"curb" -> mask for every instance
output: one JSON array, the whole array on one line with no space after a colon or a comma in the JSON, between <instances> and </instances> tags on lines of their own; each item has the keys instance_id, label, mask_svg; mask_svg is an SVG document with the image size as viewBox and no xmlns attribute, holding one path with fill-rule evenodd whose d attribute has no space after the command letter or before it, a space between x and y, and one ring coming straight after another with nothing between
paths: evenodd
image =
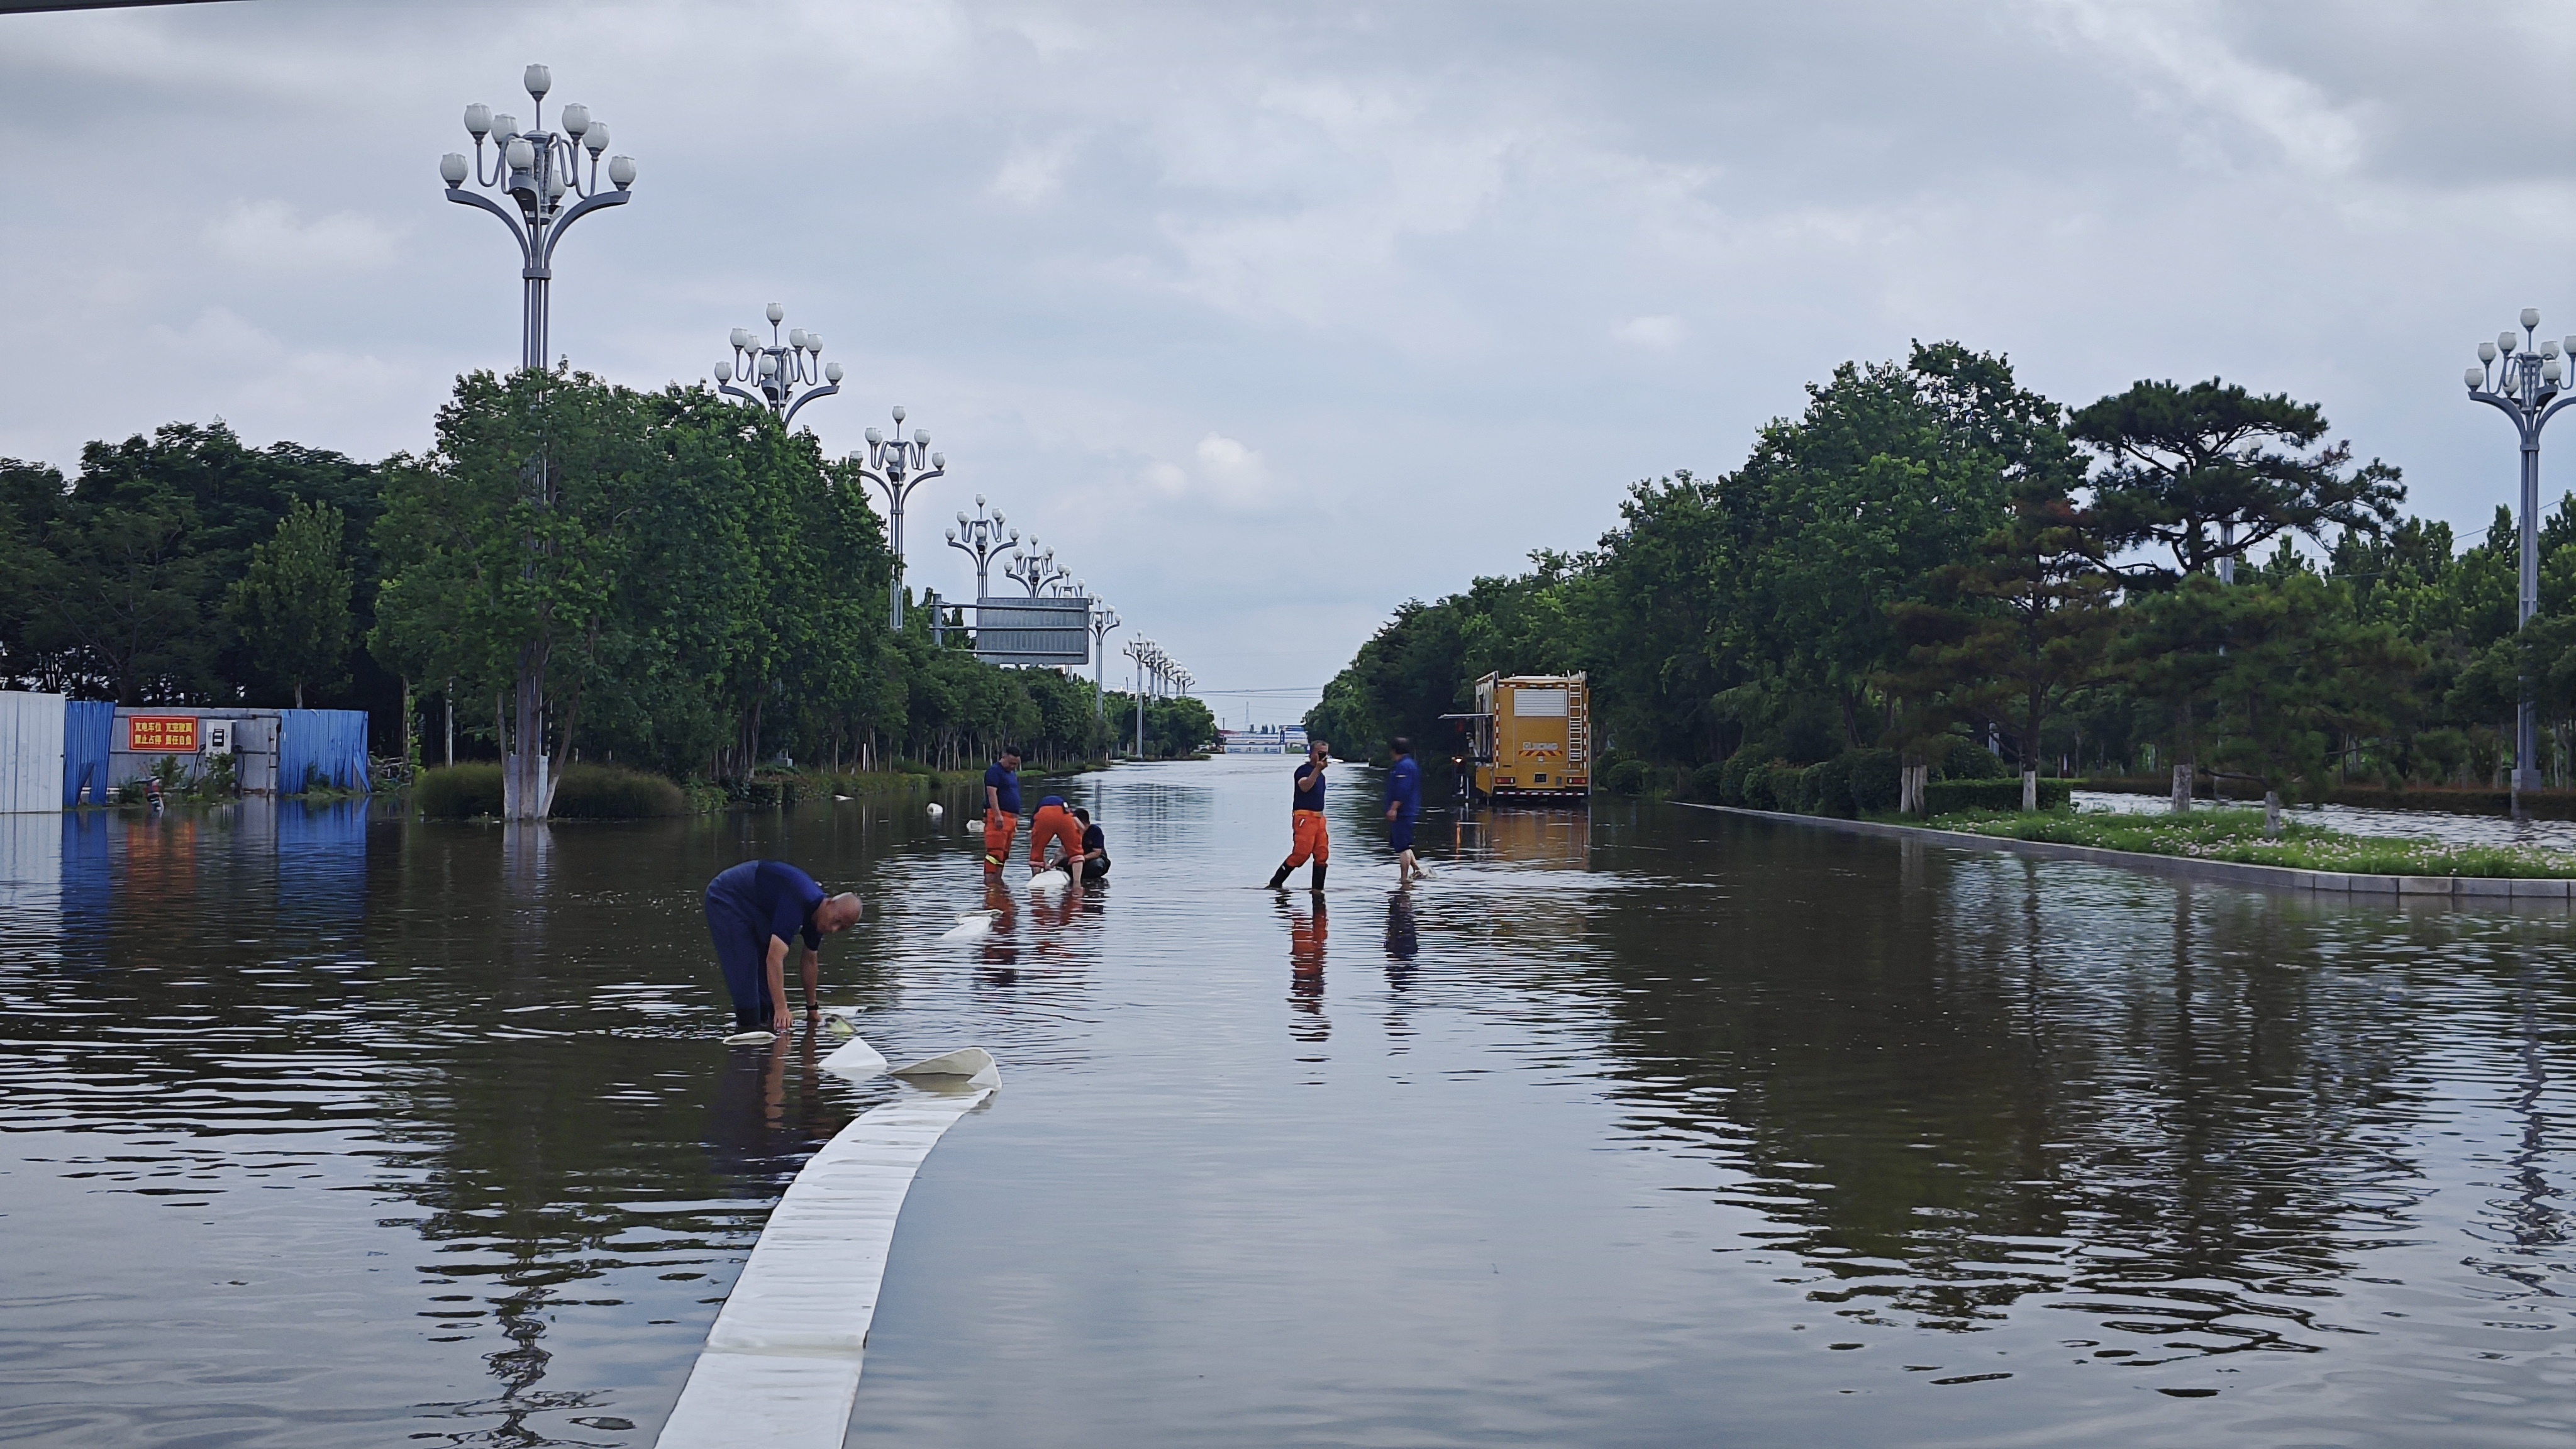
<instances>
[{"instance_id":1,"label":"curb","mask_svg":"<svg viewBox=\"0 0 2576 1449\"><path fill-rule=\"evenodd\" d=\"M1685 802L1670 802L1681 806L1772 823L2038 858L2079 861L2176 879L2246 886L2284 892L2492 903L2504 900L2566 902L2576 900L2576 879L2349 874L2014 839L1977 833Z\"/></svg>"}]
</instances>

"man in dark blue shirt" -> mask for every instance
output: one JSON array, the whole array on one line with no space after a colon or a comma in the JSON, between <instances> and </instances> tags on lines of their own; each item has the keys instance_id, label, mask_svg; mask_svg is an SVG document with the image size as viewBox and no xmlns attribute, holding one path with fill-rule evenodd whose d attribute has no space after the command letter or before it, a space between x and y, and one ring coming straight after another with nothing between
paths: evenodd
<instances>
[{"instance_id":1,"label":"man in dark blue shirt","mask_svg":"<svg viewBox=\"0 0 2576 1449\"><path fill-rule=\"evenodd\" d=\"M1295 770L1292 792L1292 852L1276 871L1267 886L1272 890L1282 889L1289 872L1311 859L1310 889L1319 893L1324 890L1329 858L1329 837L1324 811L1326 796L1326 772L1330 763L1328 741L1313 738L1309 745L1309 759Z\"/></svg>"},{"instance_id":2,"label":"man in dark blue shirt","mask_svg":"<svg viewBox=\"0 0 2576 1449\"><path fill-rule=\"evenodd\" d=\"M996 761L985 773L985 868L988 873L999 873L1009 856L1018 826L1021 801L1017 770L1022 759L1016 747L1005 747Z\"/></svg>"},{"instance_id":3,"label":"man in dark blue shirt","mask_svg":"<svg viewBox=\"0 0 2576 1449\"><path fill-rule=\"evenodd\" d=\"M721 872L705 891L705 912L734 1012L737 1031L769 1029L783 1036L794 1026L784 995L784 965L791 940L801 937L805 947L801 972L809 1018L818 1018L819 948L823 936L839 932L860 919L861 901L853 892L827 897L809 874L781 861L748 861Z\"/></svg>"},{"instance_id":4,"label":"man in dark blue shirt","mask_svg":"<svg viewBox=\"0 0 2576 1449\"><path fill-rule=\"evenodd\" d=\"M1409 738L1397 737L1390 744L1396 760L1388 773L1385 784L1386 818L1390 825L1390 845L1397 855L1400 884L1407 883L1421 873L1413 852L1414 826L1421 807L1421 770L1413 758Z\"/></svg>"}]
</instances>

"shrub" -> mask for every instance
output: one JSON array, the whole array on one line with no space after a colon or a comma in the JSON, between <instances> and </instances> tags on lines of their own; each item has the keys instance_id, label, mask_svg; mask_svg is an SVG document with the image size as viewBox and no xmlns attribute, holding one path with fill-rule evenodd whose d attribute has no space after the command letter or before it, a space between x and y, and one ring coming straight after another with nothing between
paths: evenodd
<instances>
[{"instance_id":1,"label":"shrub","mask_svg":"<svg viewBox=\"0 0 2576 1449\"><path fill-rule=\"evenodd\" d=\"M424 770L413 794L422 815L433 818L461 818L498 815L503 807L504 792L501 764L483 762Z\"/></svg>"},{"instance_id":2,"label":"shrub","mask_svg":"<svg viewBox=\"0 0 2576 1449\"><path fill-rule=\"evenodd\" d=\"M577 819L630 819L688 814L688 799L679 786L664 777L619 766L583 763L569 766L557 786L550 813L555 817Z\"/></svg>"},{"instance_id":3,"label":"shrub","mask_svg":"<svg viewBox=\"0 0 2576 1449\"><path fill-rule=\"evenodd\" d=\"M1633 797L1645 792L1649 776L1649 766L1643 760L1621 759L1609 768L1606 779L1609 790L1614 794Z\"/></svg>"},{"instance_id":4,"label":"shrub","mask_svg":"<svg viewBox=\"0 0 2576 1449\"><path fill-rule=\"evenodd\" d=\"M1688 794L1691 800L1704 803L1720 803L1724 794L1726 766L1714 763L1699 765L1689 775Z\"/></svg>"},{"instance_id":5,"label":"shrub","mask_svg":"<svg viewBox=\"0 0 2576 1449\"><path fill-rule=\"evenodd\" d=\"M1757 758L1748 752L1740 750L1725 762L1721 769L1718 803L1740 807L1746 804L1745 792L1747 780Z\"/></svg>"},{"instance_id":6,"label":"shrub","mask_svg":"<svg viewBox=\"0 0 2576 1449\"><path fill-rule=\"evenodd\" d=\"M1767 768L1767 792L1772 803L1770 809L1791 812L1802 812L1806 809L1804 769L1797 766L1776 762Z\"/></svg>"},{"instance_id":7,"label":"shrub","mask_svg":"<svg viewBox=\"0 0 2576 1449\"><path fill-rule=\"evenodd\" d=\"M2018 778L1997 779L1953 779L1932 781L1926 788L1927 815L1934 816L1965 810L2019 811L2022 800L2022 781ZM2070 803L2072 782L2062 779L2042 779L2038 782L2038 803L2042 811L2063 808Z\"/></svg>"},{"instance_id":8,"label":"shrub","mask_svg":"<svg viewBox=\"0 0 2576 1449\"><path fill-rule=\"evenodd\" d=\"M1852 789L1852 751L1812 766L1802 772L1801 809L1808 813L1850 818L1856 814Z\"/></svg>"},{"instance_id":9,"label":"shrub","mask_svg":"<svg viewBox=\"0 0 2576 1449\"><path fill-rule=\"evenodd\" d=\"M2014 774L2012 768L1999 756L1970 740L1959 737L1951 737L1946 756L1935 757L1935 778L1950 780L1976 780L2009 778Z\"/></svg>"},{"instance_id":10,"label":"shrub","mask_svg":"<svg viewBox=\"0 0 2576 1449\"><path fill-rule=\"evenodd\" d=\"M1739 790L1739 803L1746 808L1764 810L1775 808L1770 789L1771 770L1768 762L1749 764L1742 774Z\"/></svg>"},{"instance_id":11,"label":"shrub","mask_svg":"<svg viewBox=\"0 0 2576 1449\"><path fill-rule=\"evenodd\" d=\"M1900 793L1901 761L1896 751L1888 749L1871 749L1852 752L1845 757L1849 770L1849 794L1856 814L1865 815L1891 812L1897 808Z\"/></svg>"}]
</instances>

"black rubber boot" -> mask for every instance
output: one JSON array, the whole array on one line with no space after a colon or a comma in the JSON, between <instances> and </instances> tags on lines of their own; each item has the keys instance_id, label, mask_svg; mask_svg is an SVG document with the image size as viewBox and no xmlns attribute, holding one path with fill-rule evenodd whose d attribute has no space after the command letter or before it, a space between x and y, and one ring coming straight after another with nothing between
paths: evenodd
<instances>
[{"instance_id":1,"label":"black rubber boot","mask_svg":"<svg viewBox=\"0 0 2576 1449\"><path fill-rule=\"evenodd\" d=\"M1282 889L1290 868L1287 864L1283 864L1274 873L1268 884L1267 888L1274 890Z\"/></svg>"},{"instance_id":2,"label":"black rubber boot","mask_svg":"<svg viewBox=\"0 0 2576 1449\"><path fill-rule=\"evenodd\" d=\"M1311 868L1310 889L1316 893L1321 893L1325 887L1327 867L1324 861L1315 861Z\"/></svg>"}]
</instances>

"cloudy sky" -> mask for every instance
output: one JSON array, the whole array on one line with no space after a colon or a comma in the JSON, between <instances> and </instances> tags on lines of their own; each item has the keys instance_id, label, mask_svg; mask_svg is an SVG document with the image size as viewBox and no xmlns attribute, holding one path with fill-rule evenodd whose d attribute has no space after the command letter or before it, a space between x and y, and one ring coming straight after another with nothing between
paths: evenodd
<instances>
[{"instance_id":1,"label":"cloudy sky","mask_svg":"<svg viewBox=\"0 0 2576 1449\"><path fill-rule=\"evenodd\" d=\"M456 373L516 359L516 254L492 219L443 202L435 170L471 100L527 116L521 66L549 62L559 102L585 102L642 167L635 205L583 221L559 253L553 340L578 365L642 387L709 374L730 330L776 299L850 369L843 393L803 414L837 453L900 402L950 456L953 475L916 500L912 580L962 594L966 564L925 527L984 492L1216 691L1318 687L1394 605L1598 536L1629 482L1681 467L1720 472L1833 365L1949 336L2010 355L2028 384L2077 404L2143 377L2225 378L2323 403L2339 437L2403 467L2418 511L2480 528L2515 476L2509 430L2458 387L2473 345L2536 304L2547 332L2576 332L2576 104L2553 88L2576 57L2576 7L2024 0L1744 3L1031 4L837 0L502 5L238 1L167 9L0 17L0 112L11 196L0 216L0 454L74 464L82 441L219 415L257 444L286 437L367 457L417 447ZM1254 718L1294 718L1311 696L1272 695Z\"/></svg>"}]
</instances>

